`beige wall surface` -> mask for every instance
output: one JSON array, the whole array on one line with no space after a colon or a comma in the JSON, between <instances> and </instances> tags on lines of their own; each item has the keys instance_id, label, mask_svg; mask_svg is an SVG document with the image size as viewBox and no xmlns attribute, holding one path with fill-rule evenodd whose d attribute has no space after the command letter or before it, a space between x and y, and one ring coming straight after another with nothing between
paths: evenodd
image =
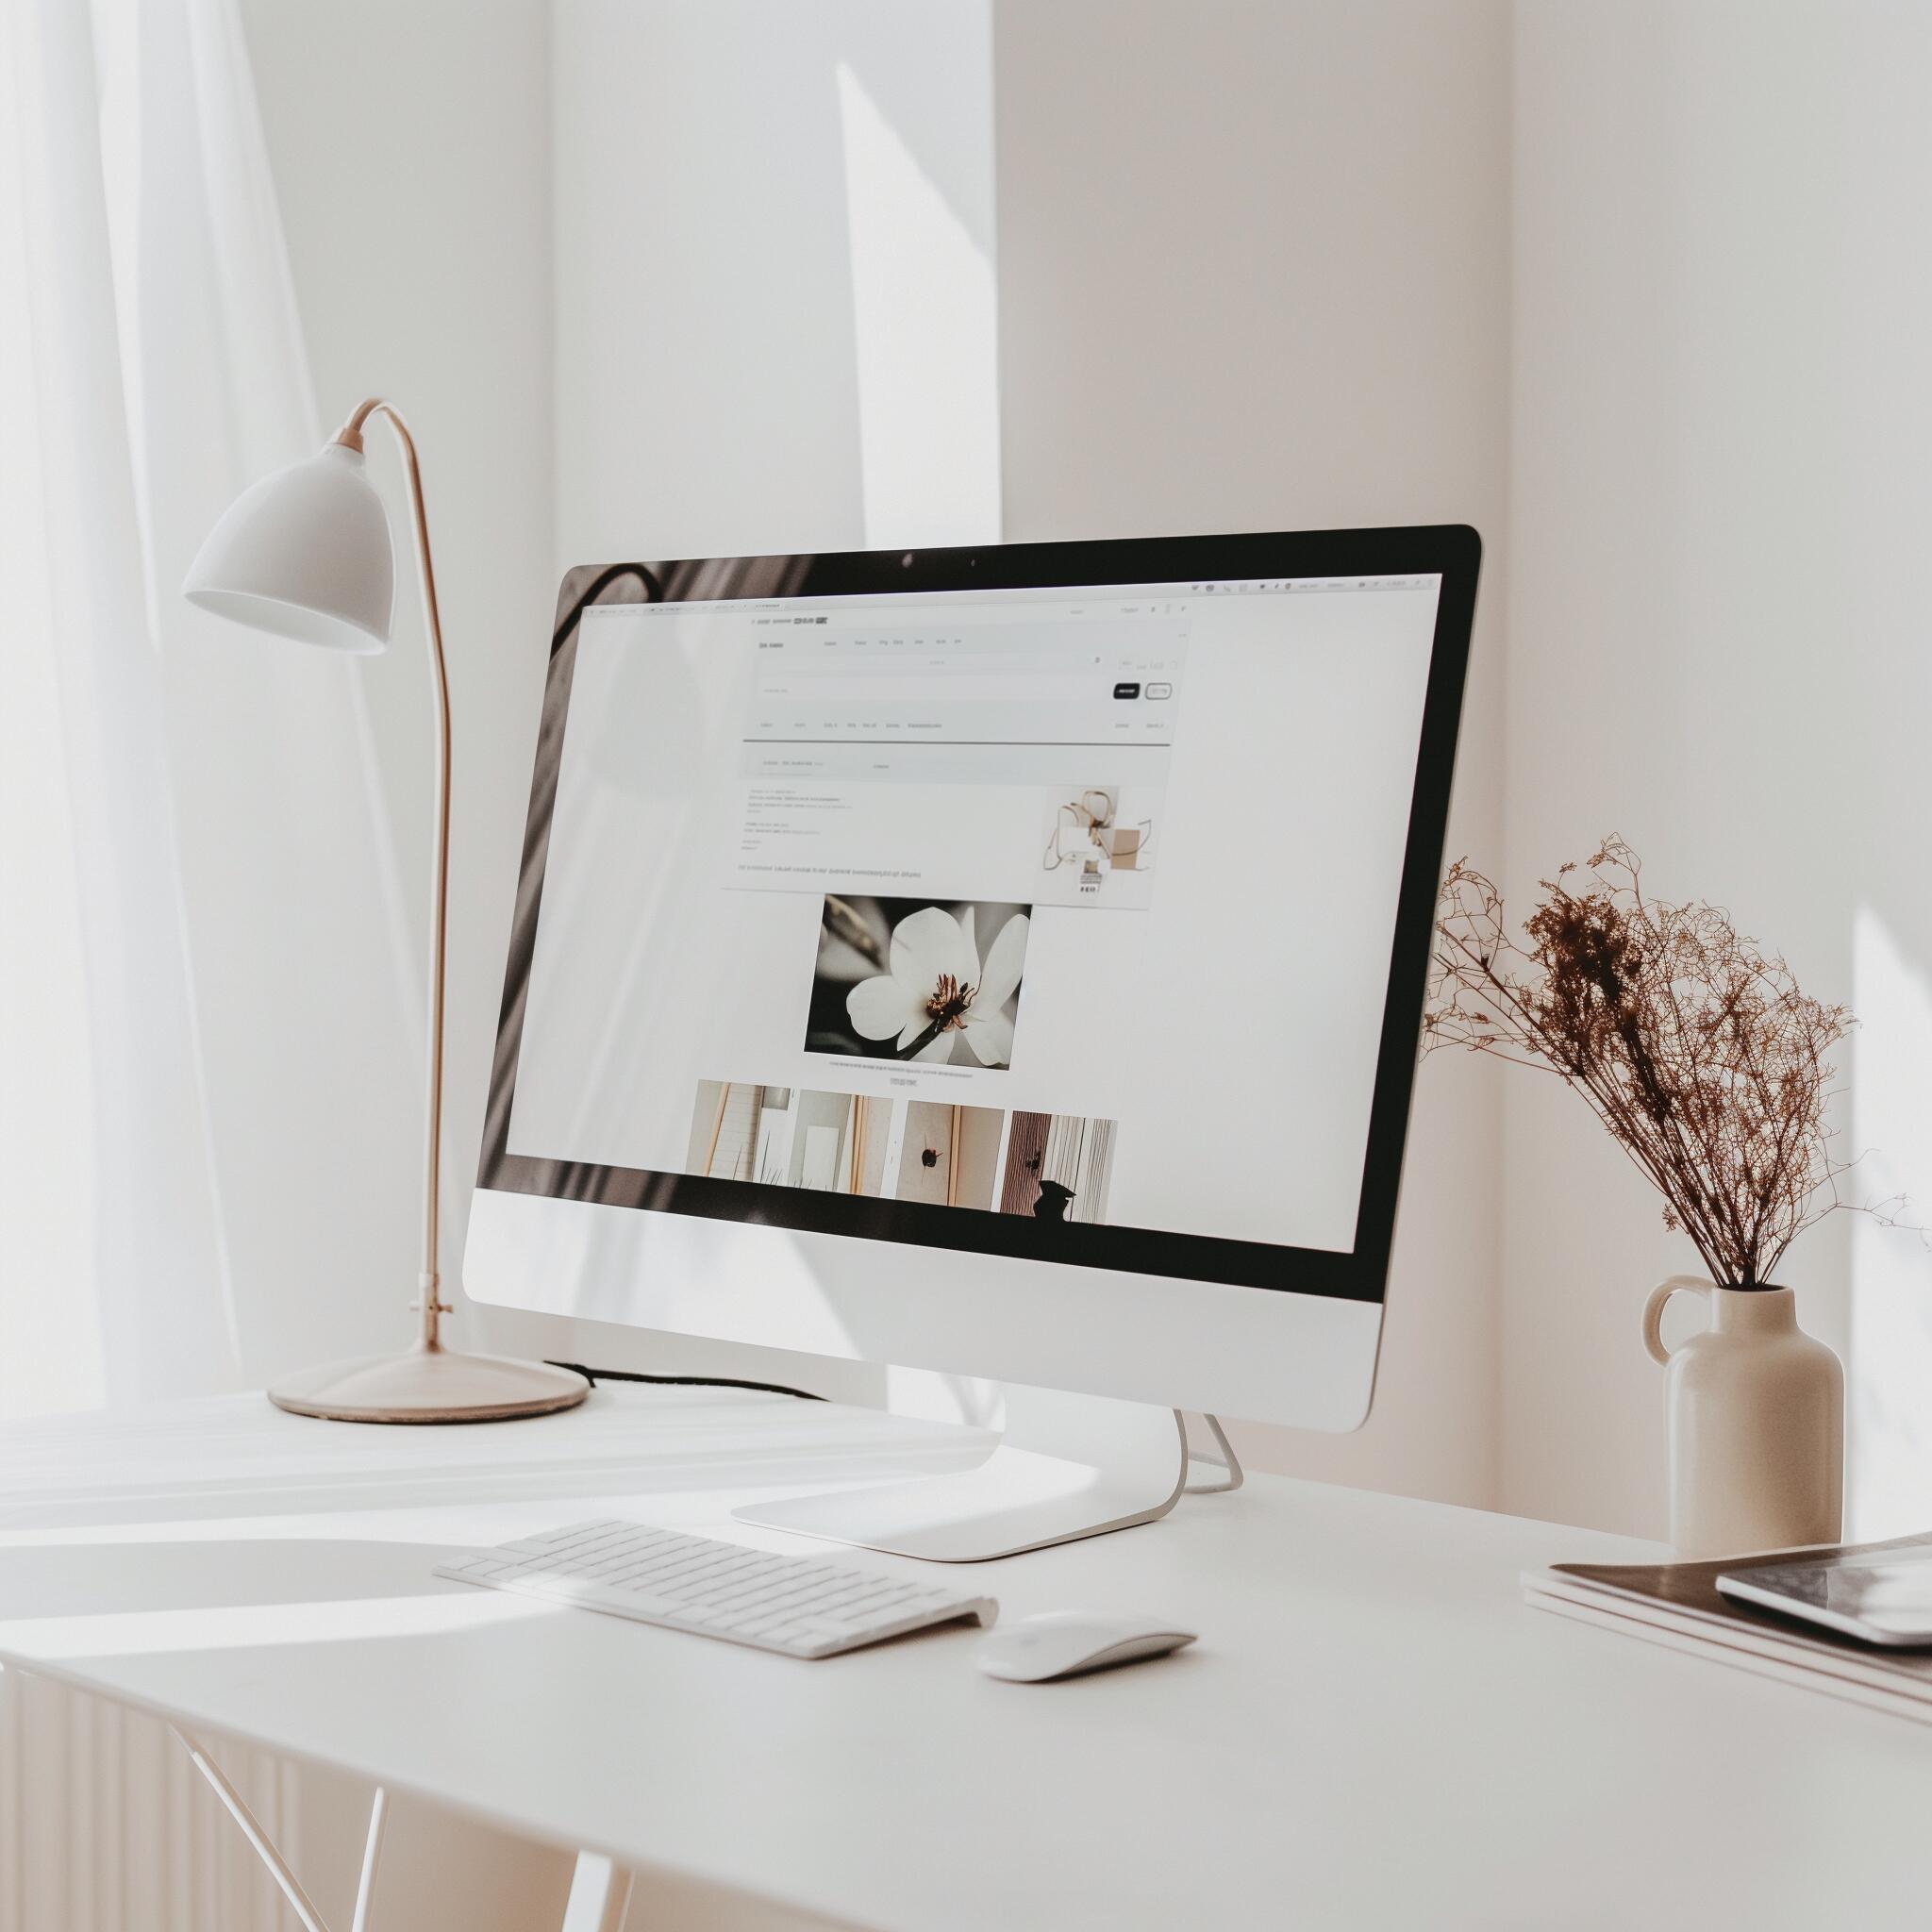
<instances>
[{"instance_id":1,"label":"beige wall surface","mask_svg":"<svg viewBox=\"0 0 1932 1932\"><path fill-rule=\"evenodd\" d=\"M1932 8L1821 4L1540 5L1519 8L1517 27L1507 886L1518 894L1613 829L1639 847L1655 893L1714 899L1790 962L1807 991L1852 1004L1865 1023L1840 1058L1848 1197L1932 1196L1932 924L1923 837L1932 804L1924 741L1932 681L1922 565L1932 513L1932 360L1924 351L1932 241L1923 211L1932 156L1924 78L1932 69ZM1647 1289L1696 1258L1572 1095L1527 1076L1511 1084L1506 1146L1502 1504L1527 1514L1660 1535L1665 1522L1660 1376L1635 1342ZM1919 1238L1840 1217L1806 1237L1782 1277L1800 1291L1801 1319L1849 1352L1850 1533L1885 1536L1924 1527L1932 1474L1932 1259Z\"/></svg>"},{"instance_id":2,"label":"beige wall surface","mask_svg":"<svg viewBox=\"0 0 1932 1932\"><path fill-rule=\"evenodd\" d=\"M243 0L242 11L319 407L330 428L363 395L389 394L409 419L420 444L450 665L454 743L444 1272L458 1276L495 1020L555 588L550 537L553 465L551 397L549 7L535 0L474 7L461 0L337 0L327 8ZM432 795L430 690L412 561L399 555L394 643L371 665L371 714L396 826L401 901L419 952L425 946ZM405 529L397 462L379 436L371 442L371 474ZM397 1339L407 1335L409 1259L398 1255ZM405 1227L416 1209L417 1175L398 1174ZM348 1346L384 1345L375 1332Z\"/></svg>"},{"instance_id":3,"label":"beige wall surface","mask_svg":"<svg viewBox=\"0 0 1932 1932\"><path fill-rule=\"evenodd\" d=\"M458 1281L558 583L563 564L651 547L638 532L697 537L662 520L667 502L694 502L682 458L716 443L694 420L684 439L640 436L637 417L690 392L690 368L641 327L644 316L708 318L729 305L668 302L661 288L597 280L596 263L667 264L653 221L678 222L688 203L665 198L633 87L615 81L675 65L677 9L531 0L345 0L323 8L283 0L243 0L242 15L317 395L325 417L367 393L390 393L409 417L421 445L450 664L455 748L442 1269ZM411 563L400 558L394 644L373 667L371 705L384 781L395 808L403 906L420 947L426 934L432 719ZM720 1367L713 1344L459 1305L458 1339L498 1351L682 1373ZM723 1372L798 1383L854 1400L877 1395L883 1377L867 1367L737 1348ZM332 1336L329 1355L375 1350L407 1335L414 1266L407 1248L417 1187L413 1155L398 1174L399 1257L393 1328L361 1309L359 1331ZM717 260L737 260L747 200L710 205ZM717 338L708 366L741 396L746 359ZM591 219L591 181L625 208L624 233ZM400 519L394 465L378 449L371 469ZM742 419L742 478L758 447L756 411ZM788 71L772 46L761 87L776 92ZM572 385L593 363L610 377L595 395ZM628 315L621 341L590 330ZM798 407L817 408L815 380L803 381Z\"/></svg>"},{"instance_id":4,"label":"beige wall surface","mask_svg":"<svg viewBox=\"0 0 1932 1932\"><path fill-rule=\"evenodd\" d=\"M1503 840L1502 714L1508 441L1510 9L1502 3L1446 7L1391 0L1341 7L1312 0L1060 0L1047 8L1015 0L994 8L1003 467L1008 535L1015 540L1448 521L1475 524L1488 546L1450 849L1496 853ZM1375 1409L1357 1436L1327 1439L1247 1427L1238 1444L1261 1466L1479 1504L1496 1493L1498 1097L1486 1067L1427 1065L1418 1090Z\"/></svg>"}]
</instances>

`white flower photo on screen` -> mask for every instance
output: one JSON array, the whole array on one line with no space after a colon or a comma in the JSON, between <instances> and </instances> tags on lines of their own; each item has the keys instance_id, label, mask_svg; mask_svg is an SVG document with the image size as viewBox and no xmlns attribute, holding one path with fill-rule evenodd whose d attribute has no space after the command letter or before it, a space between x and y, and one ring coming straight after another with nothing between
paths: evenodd
<instances>
[{"instance_id":1,"label":"white flower photo on screen","mask_svg":"<svg viewBox=\"0 0 1932 1932\"><path fill-rule=\"evenodd\" d=\"M808 1035L807 1050L1000 1069L1009 1067L1030 919L1024 907L828 897L824 904Z\"/></svg>"}]
</instances>

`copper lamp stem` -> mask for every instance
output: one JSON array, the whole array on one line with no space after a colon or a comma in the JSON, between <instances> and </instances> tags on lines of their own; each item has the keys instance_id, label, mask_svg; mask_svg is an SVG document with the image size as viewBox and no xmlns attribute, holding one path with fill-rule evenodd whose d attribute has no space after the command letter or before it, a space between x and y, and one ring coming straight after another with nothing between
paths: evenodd
<instances>
[{"instance_id":1,"label":"copper lamp stem","mask_svg":"<svg viewBox=\"0 0 1932 1932\"><path fill-rule=\"evenodd\" d=\"M437 723L436 812L433 856L434 890L428 960L429 994L427 1089L422 1271L420 1275L421 1349L433 1353L440 1348L440 1317L450 1306L441 1302L439 1259L441 1149L443 1079L449 820L451 808L451 729L446 664L418 455L408 425L394 406L378 397L360 403L333 441L359 453L365 423L375 413L387 417L403 455L432 674Z\"/></svg>"}]
</instances>

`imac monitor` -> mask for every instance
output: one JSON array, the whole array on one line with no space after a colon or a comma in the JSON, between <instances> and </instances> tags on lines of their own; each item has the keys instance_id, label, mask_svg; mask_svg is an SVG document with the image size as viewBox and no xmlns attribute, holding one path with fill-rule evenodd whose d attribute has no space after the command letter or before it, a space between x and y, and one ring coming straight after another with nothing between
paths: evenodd
<instances>
[{"instance_id":1,"label":"imac monitor","mask_svg":"<svg viewBox=\"0 0 1932 1932\"><path fill-rule=\"evenodd\" d=\"M1473 530L1452 526L604 565L565 576L554 636L464 1283L482 1302L1002 1379L1025 1413L1035 1390L1102 1398L1059 1418L1153 1417L1139 1488L1177 1491L1174 1411L1191 1408L1339 1431L1360 1424L1372 1396L1480 550ZM1071 1457L1089 1500L1010 1498L989 1474L964 1516L1023 1526L920 1542L931 1503L902 1488L889 1525L796 1516L796 1525L931 1555L989 1554L1146 1513L1090 1493L1108 1457Z\"/></svg>"}]
</instances>

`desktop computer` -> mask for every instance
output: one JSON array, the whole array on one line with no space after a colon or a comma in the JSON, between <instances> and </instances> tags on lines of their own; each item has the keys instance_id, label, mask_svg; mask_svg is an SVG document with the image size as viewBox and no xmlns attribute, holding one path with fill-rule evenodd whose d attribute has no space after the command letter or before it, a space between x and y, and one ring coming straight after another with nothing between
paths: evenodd
<instances>
[{"instance_id":1,"label":"desktop computer","mask_svg":"<svg viewBox=\"0 0 1932 1932\"><path fill-rule=\"evenodd\" d=\"M759 1507L753 1520L912 1555L959 1560L1001 1555L1159 1516L1184 1487L1186 1409L1344 1431L1366 1417L1374 1383L1479 558L1474 531L1449 526L614 564L566 575L555 629L464 1280L481 1302L991 1378L1007 1384L1007 1436L982 1469Z\"/></svg>"}]
</instances>

